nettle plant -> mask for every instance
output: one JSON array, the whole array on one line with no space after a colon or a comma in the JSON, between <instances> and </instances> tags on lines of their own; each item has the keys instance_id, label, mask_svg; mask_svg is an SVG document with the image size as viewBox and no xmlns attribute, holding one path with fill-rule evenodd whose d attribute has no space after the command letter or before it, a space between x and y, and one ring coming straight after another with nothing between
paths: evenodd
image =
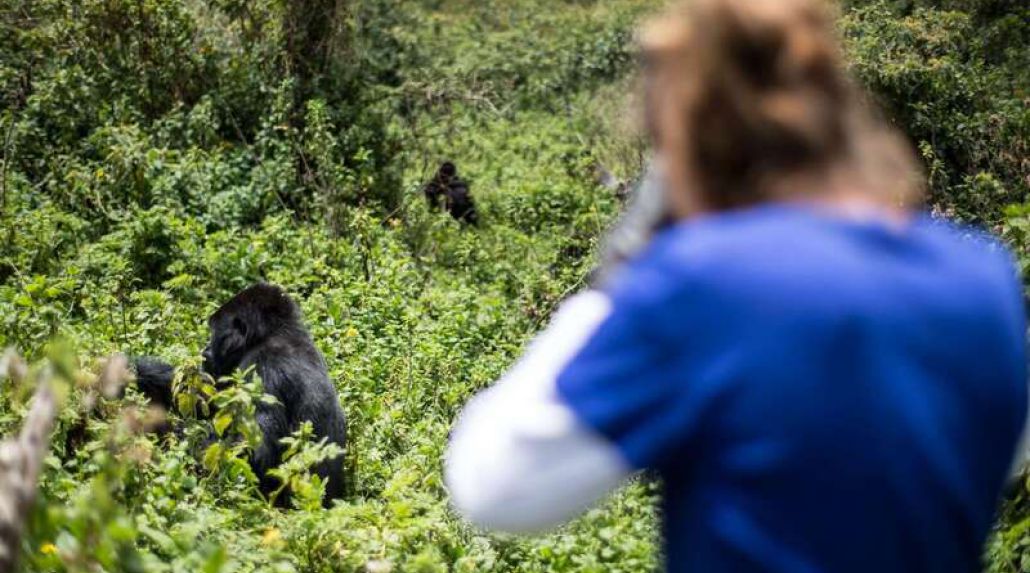
<instances>
[{"instance_id":1,"label":"nettle plant","mask_svg":"<svg viewBox=\"0 0 1030 573\"><path fill-rule=\"evenodd\" d=\"M336 444L327 443L327 438L314 442L314 431L311 422L305 422L289 436L280 440L285 447L282 465L269 471L269 475L279 478L281 484L271 497L270 502L274 502L276 498L289 488L291 492L291 501L299 510L316 511L321 507L325 491L325 484L313 470L319 463L342 456L345 451Z\"/></svg>"}]
</instances>

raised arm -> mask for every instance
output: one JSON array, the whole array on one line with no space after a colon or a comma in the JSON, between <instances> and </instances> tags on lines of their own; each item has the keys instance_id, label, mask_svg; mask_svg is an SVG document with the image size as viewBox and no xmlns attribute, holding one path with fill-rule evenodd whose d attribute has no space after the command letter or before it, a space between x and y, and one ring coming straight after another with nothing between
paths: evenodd
<instances>
[{"instance_id":1,"label":"raised arm","mask_svg":"<svg viewBox=\"0 0 1030 573\"><path fill-rule=\"evenodd\" d=\"M550 326L534 342L519 363L498 383L475 397L464 410L454 428L446 459L445 478L455 508L470 521L484 528L512 532L533 532L553 526L580 513L620 483L632 471L615 445L583 424L558 395L557 377L594 333L612 310L608 298L599 292L587 292L571 298L556 313Z\"/></svg>"}]
</instances>

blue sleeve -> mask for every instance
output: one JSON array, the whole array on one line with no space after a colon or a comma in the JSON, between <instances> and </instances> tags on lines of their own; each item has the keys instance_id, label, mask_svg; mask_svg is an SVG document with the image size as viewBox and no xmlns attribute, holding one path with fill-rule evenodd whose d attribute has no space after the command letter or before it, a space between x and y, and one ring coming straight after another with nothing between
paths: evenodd
<instances>
[{"instance_id":1,"label":"blue sleeve","mask_svg":"<svg viewBox=\"0 0 1030 573\"><path fill-rule=\"evenodd\" d=\"M685 445L696 438L701 421L710 401L704 389L684 380L687 340L672 344L666 343L658 332L689 315L682 306L671 301L684 299L662 293L664 280L638 271L627 284L611 293L611 313L557 378L558 394L584 423L614 443L630 466L636 469L663 467L676 452L676 463L683 463L682 452L693 451Z\"/></svg>"}]
</instances>

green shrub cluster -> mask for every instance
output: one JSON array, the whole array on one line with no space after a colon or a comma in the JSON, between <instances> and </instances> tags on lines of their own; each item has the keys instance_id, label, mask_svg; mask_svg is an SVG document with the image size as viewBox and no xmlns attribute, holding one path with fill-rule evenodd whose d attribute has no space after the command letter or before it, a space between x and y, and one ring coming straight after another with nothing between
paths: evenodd
<instances>
[{"instance_id":1,"label":"green shrub cluster","mask_svg":"<svg viewBox=\"0 0 1030 573\"><path fill-rule=\"evenodd\" d=\"M931 201L950 216L972 222L996 224L1003 219L1006 205L1027 201L1030 188L1030 68L1030 5L1020 0L910 0L858 2L842 18L842 29L847 41L849 60L859 78L876 96L889 115L909 136L925 162Z\"/></svg>"},{"instance_id":2,"label":"green shrub cluster","mask_svg":"<svg viewBox=\"0 0 1030 573\"><path fill-rule=\"evenodd\" d=\"M18 217L17 205L32 209L43 199L63 212L91 221L86 236L91 240L132 216L135 209L167 206L199 217L209 228L258 223L266 215L288 209L306 215L320 201L372 202L385 209L396 206L397 174L389 165L397 143L386 125L393 110L383 103L382 92L395 88L398 62L416 53L393 29L405 18L394 0L363 1L357 9L333 11L332 29L309 41L318 41L325 80L316 83L297 71L298 45L308 40L295 12L343 5L342 1L281 2L92 0L87 2L4 0L0 8L0 110L0 125L5 153L4 215Z\"/></svg>"}]
</instances>

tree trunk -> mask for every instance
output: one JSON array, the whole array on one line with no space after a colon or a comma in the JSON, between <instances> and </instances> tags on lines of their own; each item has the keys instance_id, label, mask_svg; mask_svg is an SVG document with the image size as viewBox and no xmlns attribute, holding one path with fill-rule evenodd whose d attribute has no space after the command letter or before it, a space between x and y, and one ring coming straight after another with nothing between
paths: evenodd
<instances>
[{"instance_id":1,"label":"tree trunk","mask_svg":"<svg viewBox=\"0 0 1030 573\"><path fill-rule=\"evenodd\" d=\"M314 97L333 96L331 75L333 61L345 44L347 21L347 0L287 0L285 7L283 26L288 71L295 81L290 121L295 133L303 140L307 102ZM297 145L295 167L298 181L305 187L312 185L316 178L317 165L303 155L303 149Z\"/></svg>"}]
</instances>

